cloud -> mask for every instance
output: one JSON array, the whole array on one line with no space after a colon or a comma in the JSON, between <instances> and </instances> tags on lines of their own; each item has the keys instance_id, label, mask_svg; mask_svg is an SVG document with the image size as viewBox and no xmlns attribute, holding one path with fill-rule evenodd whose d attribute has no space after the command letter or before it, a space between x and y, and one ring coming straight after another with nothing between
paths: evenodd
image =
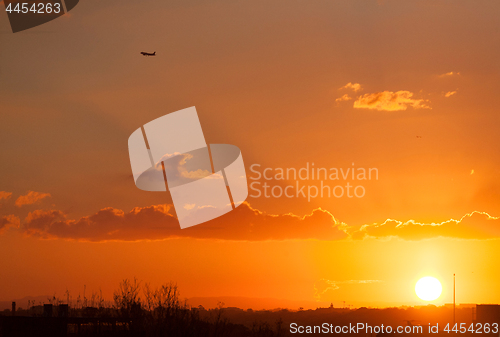
<instances>
[{"instance_id":1,"label":"cloud","mask_svg":"<svg viewBox=\"0 0 500 337\"><path fill-rule=\"evenodd\" d=\"M344 86L340 88L339 89L339 90L344 89L351 89L355 92L357 92L361 90L361 85L358 83L353 83L349 82Z\"/></svg>"},{"instance_id":2,"label":"cloud","mask_svg":"<svg viewBox=\"0 0 500 337\"><path fill-rule=\"evenodd\" d=\"M443 95L447 98L448 98L456 94L458 92L456 91L450 91L446 93Z\"/></svg>"},{"instance_id":3,"label":"cloud","mask_svg":"<svg viewBox=\"0 0 500 337\"><path fill-rule=\"evenodd\" d=\"M387 91L382 92L367 94L358 97L354 104L354 108L361 109L370 109L382 111L394 111L405 110L409 107L413 107L415 109L431 109L429 105L428 106L429 100L419 99L414 99L412 98L414 94L408 91L399 91L395 92Z\"/></svg>"},{"instance_id":4,"label":"cloud","mask_svg":"<svg viewBox=\"0 0 500 337\"><path fill-rule=\"evenodd\" d=\"M222 175L218 174L212 174L210 163L210 159L208 156L208 150L200 150L196 157L192 154L187 153L185 154L181 154L177 153L164 155L160 161L155 165L156 169L162 171L163 169L161 165L163 164L165 168L165 173L169 180L169 186L179 185L203 178L216 179L223 179Z\"/></svg>"},{"instance_id":5,"label":"cloud","mask_svg":"<svg viewBox=\"0 0 500 337\"><path fill-rule=\"evenodd\" d=\"M444 78L442 77L458 76L460 75L460 72L454 72L453 71L439 75L439 77Z\"/></svg>"},{"instance_id":6,"label":"cloud","mask_svg":"<svg viewBox=\"0 0 500 337\"><path fill-rule=\"evenodd\" d=\"M500 238L500 218L491 216L488 213L475 211L464 216L459 220L452 219L439 223L421 223L411 220L405 222L389 219L380 224L363 225L359 230L355 231L351 236L355 239L360 239L368 237L382 238L397 237L406 240L419 240L440 237L445 237L463 239L487 239Z\"/></svg>"},{"instance_id":7,"label":"cloud","mask_svg":"<svg viewBox=\"0 0 500 337\"><path fill-rule=\"evenodd\" d=\"M324 294L328 291L332 291L340 289L340 288L336 283L335 281L331 281L326 279L319 279L314 285L314 297L319 301Z\"/></svg>"},{"instance_id":8,"label":"cloud","mask_svg":"<svg viewBox=\"0 0 500 337\"><path fill-rule=\"evenodd\" d=\"M329 291L334 291L340 289L339 285L346 284L366 284L381 283L381 280L354 280L338 281L334 281L328 280L323 278L317 281L314 285L314 297L319 301L323 295L324 295Z\"/></svg>"},{"instance_id":9,"label":"cloud","mask_svg":"<svg viewBox=\"0 0 500 337\"><path fill-rule=\"evenodd\" d=\"M181 230L171 205L156 205L145 207L137 207L128 212L113 208L103 208L94 214L75 220L69 219L61 210L36 210L29 213L22 225L19 225L19 219L13 215L1 218L0 230L7 226L16 226L27 235L44 239L63 239L98 242L105 241L122 241L159 240L173 238L190 238L249 241L280 240L296 240L311 239L327 241L344 240L360 240L369 238L386 239L393 237L410 241L442 237L461 239L491 239L500 238L500 218L492 216L487 213L474 211L457 220L452 219L439 223L420 223L414 220L402 221L391 219L378 223L350 226L338 220L329 212L320 208L314 210L308 215L300 216L289 213L277 215L266 213L253 208L245 202L233 211L223 216L190 228ZM185 204L186 209L195 208L194 204Z\"/></svg>"},{"instance_id":10,"label":"cloud","mask_svg":"<svg viewBox=\"0 0 500 337\"><path fill-rule=\"evenodd\" d=\"M334 101L339 102L345 101L352 100L352 96L351 98L348 94L344 94L342 97L338 98Z\"/></svg>"},{"instance_id":11,"label":"cloud","mask_svg":"<svg viewBox=\"0 0 500 337\"><path fill-rule=\"evenodd\" d=\"M335 219L330 212L320 209L316 209L310 214L302 217L291 214L275 215L269 214L253 209L248 203L244 203L233 211L223 216L205 223L186 229L181 230L177 219L171 214L169 205L159 205L140 208L135 208L128 213L112 208L105 208L90 216L83 217L78 220L68 220L63 212L56 210L39 210L29 213L21 229L28 235L46 239L56 238L87 241L102 241L119 240L123 241L154 240L183 237L212 239L253 241L299 239L338 240L347 238L346 226Z\"/></svg>"},{"instance_id":12,"label":"cloud","mask_svg":"<svg viewBox=\"0 0 500 337\"><path fill-rule=\"evenodd\" d=\"M38 202L45 198L52 196L48 193L45 193L30 191L25 195L21 196L16 200L15 205L19 207L26 205L30 205Z\"/></svg>"},{"instance_id":13,"label":"cloud","mask_svg":"<svg viewBox=\"0 0 500 337\"><path fill-rule=\"evenodd\" d=\"M20 225L20 220L17 216L13 215L6 215L8 216L4 216L0 217L0 233L4 232L7 228L12 227L19 227Z\"/></svg>"},{"instance_id":14,"label":"cloud","mask_svg":"<svg viewBox=\"0 0 500 337\"><path fill-rule=\"evenodd\" d=\"M0 200L5 200L3 199L7 200L11 198L12 194L11 192L0 191Z\"/></svg>"}]
</instances>

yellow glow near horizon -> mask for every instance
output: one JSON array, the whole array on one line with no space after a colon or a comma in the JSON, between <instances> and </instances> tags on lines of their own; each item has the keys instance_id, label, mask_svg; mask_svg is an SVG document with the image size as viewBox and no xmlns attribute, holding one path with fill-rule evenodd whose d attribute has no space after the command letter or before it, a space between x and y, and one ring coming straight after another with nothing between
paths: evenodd
<instances>
[{"instance_id":1,"label":"yellow glow near horizon","mask_svg":"<svg viewBox=\"0 0 500 337\"><path fill-rule=\"evenodd\" d=\"M442 291L442 286L440 282L436 278L428 276L422 278L416 283L415 290L416 293L419 298L425 301L432 301L436 299L441 295Z\"/></svg>"}]
</instances>

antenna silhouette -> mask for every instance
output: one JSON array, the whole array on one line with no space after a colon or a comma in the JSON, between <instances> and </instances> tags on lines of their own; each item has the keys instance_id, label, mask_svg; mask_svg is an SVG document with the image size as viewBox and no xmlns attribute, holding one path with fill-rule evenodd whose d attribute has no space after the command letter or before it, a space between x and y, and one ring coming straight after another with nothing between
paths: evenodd
<instances>
[{"instance_id":1,"label":"antenna silhouette","mask_svg":"<svg viewBox=\"0 0 500 337\"><path fill-rule=\"evenodd\" d=\"M453 274L453 323L455 326L456 322L456 311L455 294L455 274Z\"/></svg>"}]
</instances>

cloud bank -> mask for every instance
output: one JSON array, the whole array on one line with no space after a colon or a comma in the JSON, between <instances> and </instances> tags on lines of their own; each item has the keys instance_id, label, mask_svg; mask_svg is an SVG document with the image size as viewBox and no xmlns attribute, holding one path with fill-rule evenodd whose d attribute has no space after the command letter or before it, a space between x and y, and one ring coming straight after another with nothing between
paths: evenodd
<instances>
[{"instance_id":1,"label":"cloud bank","mask_svg":"<svg viewBox=\"0 0 500 337\"><path fill-rule=\"evenodd\" d=\"M14 214L0 217L0 233L11 227L18 227L25 235L46 239L64 239L96 242L116 241L160 240L174 238L190 238L251 241L276 240L294 240L313 239L327 241L344 240L381 239L396 238L411 241L442 237L461 239L493 239L500 238L500 218L492 216L487 213L475 211L467 214L458 220L452 219L439 223L420 223L414 220L402 221L391 219L378 223L350 226L336 219L330 212L319 208L304 216L298 216L290 213L278 215L270 214L255 209L245 202L230 213L205 223L187 229L181 230L171 205L154 205L146 207L137 207L128 212L113 208L104 208L93 214L76 220L68 219L61 210L36 210L28 214L22 224L18 216Z\"/></svg>"},{"instance_id":2,"label":"cloud bank","mask_svg":"<svg viewBox=\"0 0 500 337\"><path fill-rule=\"evenodd\" d=\"M362 227L351 235L355 239L362 239L367 237L382 238L395 237L407 240L419 240L439 237L443 237L463 239L489 239L500 238L500 218L492 216L484 212L479 212L475 211L464 216L459 220L450 220L440 223L433 223L427 224L423 223L419 223L413 220L405 222L389 219L380 224L363 225Z\"/></svg>"},{"instance_id":3,"label":"cloud bank","mask_svg":"<svg viewBox=\"0 0 500 337\"><path fill-rule=\"evenodd\" d=\"M170 212L170 205L158 205L134 209L127 213L121 210L110 208L105 208L90 216L83 217L78 220L68 220L62 212L57 210L39 210L29 213L22 227L23 231L28 235L46 239L56 238L89 241L104 241L119 240L124 241L147 240L154 240L185 237L192 238L253 241L299 239L338 240L348 238L345 229L345 225L339 222L327 211L320 209L314 210L311 214L301 217L292 214L272 215L258 211L245 203L224 216L190 228L181 230L178 221Z\"/></svg>"}]
</instances>

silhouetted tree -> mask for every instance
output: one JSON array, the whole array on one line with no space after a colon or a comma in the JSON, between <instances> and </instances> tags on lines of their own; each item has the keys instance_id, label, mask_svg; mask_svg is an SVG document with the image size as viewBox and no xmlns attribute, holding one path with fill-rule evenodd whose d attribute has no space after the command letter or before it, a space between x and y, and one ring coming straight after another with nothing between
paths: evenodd
<instances>
[{"instance_id":1,"label":"silhouetted tree","mask_svg":"<svg viewBox=\"0 0 500 337\"><path fill-rule=\"evenodd\" d=\"M138 333L141 331L143 314L143 310L139 294L140 288L140 284L135 277L132 282L125 278L120 284L118 290L114 292L113 298L115 303L115 307L118 313L120 319L128 323L130 327L130 331L133 333Z\"/></svg>"}]
</instances>

